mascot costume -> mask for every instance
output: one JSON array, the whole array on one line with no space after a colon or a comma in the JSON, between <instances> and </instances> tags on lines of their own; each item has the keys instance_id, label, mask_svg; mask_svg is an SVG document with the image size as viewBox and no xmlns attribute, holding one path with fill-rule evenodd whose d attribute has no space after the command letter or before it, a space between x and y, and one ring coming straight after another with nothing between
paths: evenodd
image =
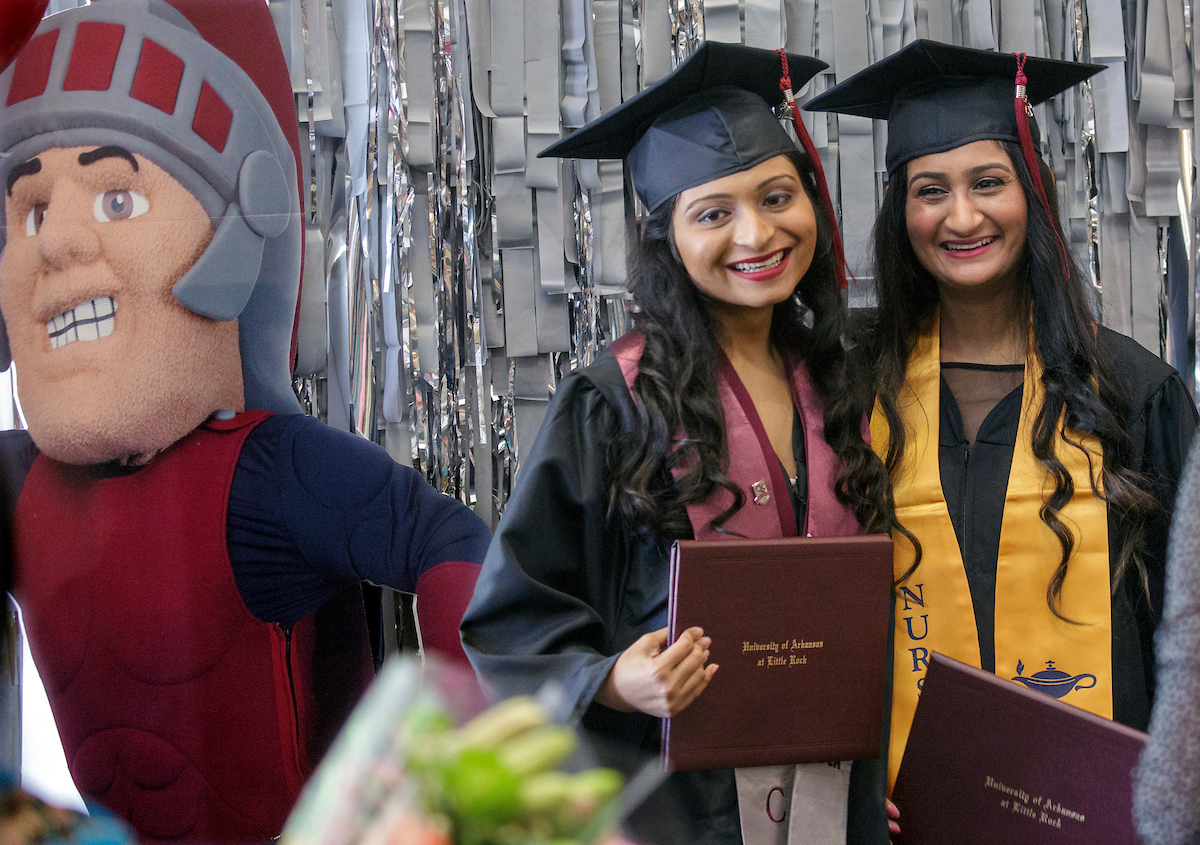
<instances>
[{"instance_id":1,"label":"mascot costume","mask_svg":"<svg viewBox=\"0 0 1200 845\"><path fill-rule=\"evenodd\" d=\"M315 762L373 674L359 584L370 581L417 593L425 646L458 652L457 626L490 535L482 521L371 443L302 415L290 385L302 239L296 115L283 55L264 0L103 0L46 18L0 78L0 184L5 188L0 246L0 335L11 352L28 432L12 432L4 442L9 485L14 496L13 585L74 778L82 793L128 819L143 840L264 841L276 835Z\"/></svg>"}]
</instances>

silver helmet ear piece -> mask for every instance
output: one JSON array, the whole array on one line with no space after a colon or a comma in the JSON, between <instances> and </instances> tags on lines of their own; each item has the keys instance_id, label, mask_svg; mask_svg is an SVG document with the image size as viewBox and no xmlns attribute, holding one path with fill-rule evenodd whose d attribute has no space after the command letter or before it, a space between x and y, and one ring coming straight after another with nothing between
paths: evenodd
<instances>
[{"instance_id":1,"label":"silver helmet ear piece","mask_svg":"<svg viewBox=\"0 0 1200 845\"><path fill-rule=\"evenodd\" d=\"M265 238L276 237L285 231L291 218L293 193L276 158L264 150L255 150L246 157L240 169L238 183L238 197L241 210L250 229Z\"/></svg>"},{"instance_id":2,"label":"silver helmet ear piece","mask_svg":"<svg viewBox=\"0 0 1200 845\"><path fill-rule=\"evenodd\" d=\"M175 298L190 310L213 319L228 321L238 317L249 301L261 269L265 239L276 237L284 233L292 219L292 191L276 158L262 149L247 155L238 173L238 201L227 209L209 246L201 257L171 289Z\"/></svg>"},{"instance_id":3,"label":"silver helmet ear piece","mask_svg":"<svg viewBox=\"0 0 1200 845\"><path fill-rule=\"evenodd\" d=\"M204 253L172 287L173 297L188 309L203 316L222 321L233 320L240 315L251 297L261 268L265 238L254 231L246 217L241 214L237 205L231 205Z\"/></svg>"}]
</instances>

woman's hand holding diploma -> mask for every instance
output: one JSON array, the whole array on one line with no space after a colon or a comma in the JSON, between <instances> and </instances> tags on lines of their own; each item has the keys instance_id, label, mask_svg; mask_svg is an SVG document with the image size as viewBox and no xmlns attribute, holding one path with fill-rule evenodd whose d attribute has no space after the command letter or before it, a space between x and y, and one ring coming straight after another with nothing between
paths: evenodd
<instances>
[{"instance_id":1,"label":"woman's hand holding diploma","mask_svg":"<svg viewBox=\"0 0 1200 845\"><path fill-rule=\"evenodd\" d=\"M675 716L693 702L706 687L718 668L717 664L705 665L709 655L710 638L705 636L700 627L686 629L668 648L668 630L664 628L643 635L621 654L594 699L598 702L613 709L627 712L638 711L660 718Z\"/></svg>"}]
</instances>

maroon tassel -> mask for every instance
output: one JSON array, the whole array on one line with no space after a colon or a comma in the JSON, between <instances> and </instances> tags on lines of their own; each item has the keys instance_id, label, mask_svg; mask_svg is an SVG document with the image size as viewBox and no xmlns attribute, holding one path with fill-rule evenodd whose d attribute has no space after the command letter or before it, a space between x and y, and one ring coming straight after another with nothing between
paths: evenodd
<instances>
[{"instance_id":1,"label":"maroon tassel","mask_svg":"<svg viewBox=\"0 0 1200 845\"><path fill-rule=\"evenodd\" d=\"M1019 138L1024 158L1040 201L1058 241L1063 271L1066 279L1070 280L1070 264L1066 247L1059 230L1058 223L1050 207L1039 164L1040 160L1034 147L1031 131L1028 120L1032 115L1032 109L1026 97L1027 78L1023 70L1027 56L1023 53L1016 53L1017 69L1015 80L1016 87L1014 105Z\"/></svg>"},{"instance_id":2,"label":"maroon tassel","mask_svg":"<svg viewBox=\"0 0 1200 845\"><path fill-rule=\"evenodd\" d=\"M797 135L803 147L813 164L816 175L821 211L826 217L832 234L835 263L835 274L841 289L847 288L847 275L853 276L848 270L836 215L819 155L794 102L787 55L784 50L777 50L782 60L782 76L779 84L785 98L785 109L792 122Z\"/></svg>"}]
</instances>

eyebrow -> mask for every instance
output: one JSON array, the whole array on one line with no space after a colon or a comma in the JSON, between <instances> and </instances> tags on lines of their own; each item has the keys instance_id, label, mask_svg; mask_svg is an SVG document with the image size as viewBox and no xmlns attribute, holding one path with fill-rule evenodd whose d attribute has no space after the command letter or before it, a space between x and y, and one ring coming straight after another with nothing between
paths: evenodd
<instances>
[{"instance_id":1,"label":"eyebrow","mask_svg":"<svg viewBox=\"0 0 1200 845\"><path fill-rule=\"evenodd\" d=\"M696 198L684 208L685 213L690 210L698 203L710 201L716 199L727 199L733 196L728 193L715 193ZM790 174L780 173L763 181L756 186L754 190L760 190L778 180L796 181L796 178Z\"/></svg>"},{"instance_id":2,"label":"eyebrow","mask_svg":"<svg viewBox=\"0 0 1200 845\"><path fill-rule=\"evenodd\" d=\"M1013 172L1009 166L1001 162L994 162L973 167L967 172L972 175L976 175L983 172L994 169L1000 169L1010 174ZM943 172L934 172L926 171L915 174L908 179L908 185L910 186L916 181L921 178L940 179L947 179L947 174Z\"/></svg>"},{"instance_id":3,"label":"eyebrow","mask_svg":"<svg viewBox=\"0 0 1200 845\"><path fill-rule=\"evenodd\" d=\"M127 161L136 173L139 169L138 163L132 154L123 148L113 145L99 147L89 152L81 153L78 158L79 165L86 166L106 158L121 158Z\"/></svg>"},{"instance_id":4,"label":"eyebrow","mask_svg":"<svg viewBox=\"0 0 1200 845\"><path fill-rule=\"evenodd\" d=\"M16 180L24 176L33 175L41 171L42 165L38 158L34 157L14 167L7 176L6 185L6 190L7 196L11 197L14 185Z\"/></svg>"}]
</instances>

